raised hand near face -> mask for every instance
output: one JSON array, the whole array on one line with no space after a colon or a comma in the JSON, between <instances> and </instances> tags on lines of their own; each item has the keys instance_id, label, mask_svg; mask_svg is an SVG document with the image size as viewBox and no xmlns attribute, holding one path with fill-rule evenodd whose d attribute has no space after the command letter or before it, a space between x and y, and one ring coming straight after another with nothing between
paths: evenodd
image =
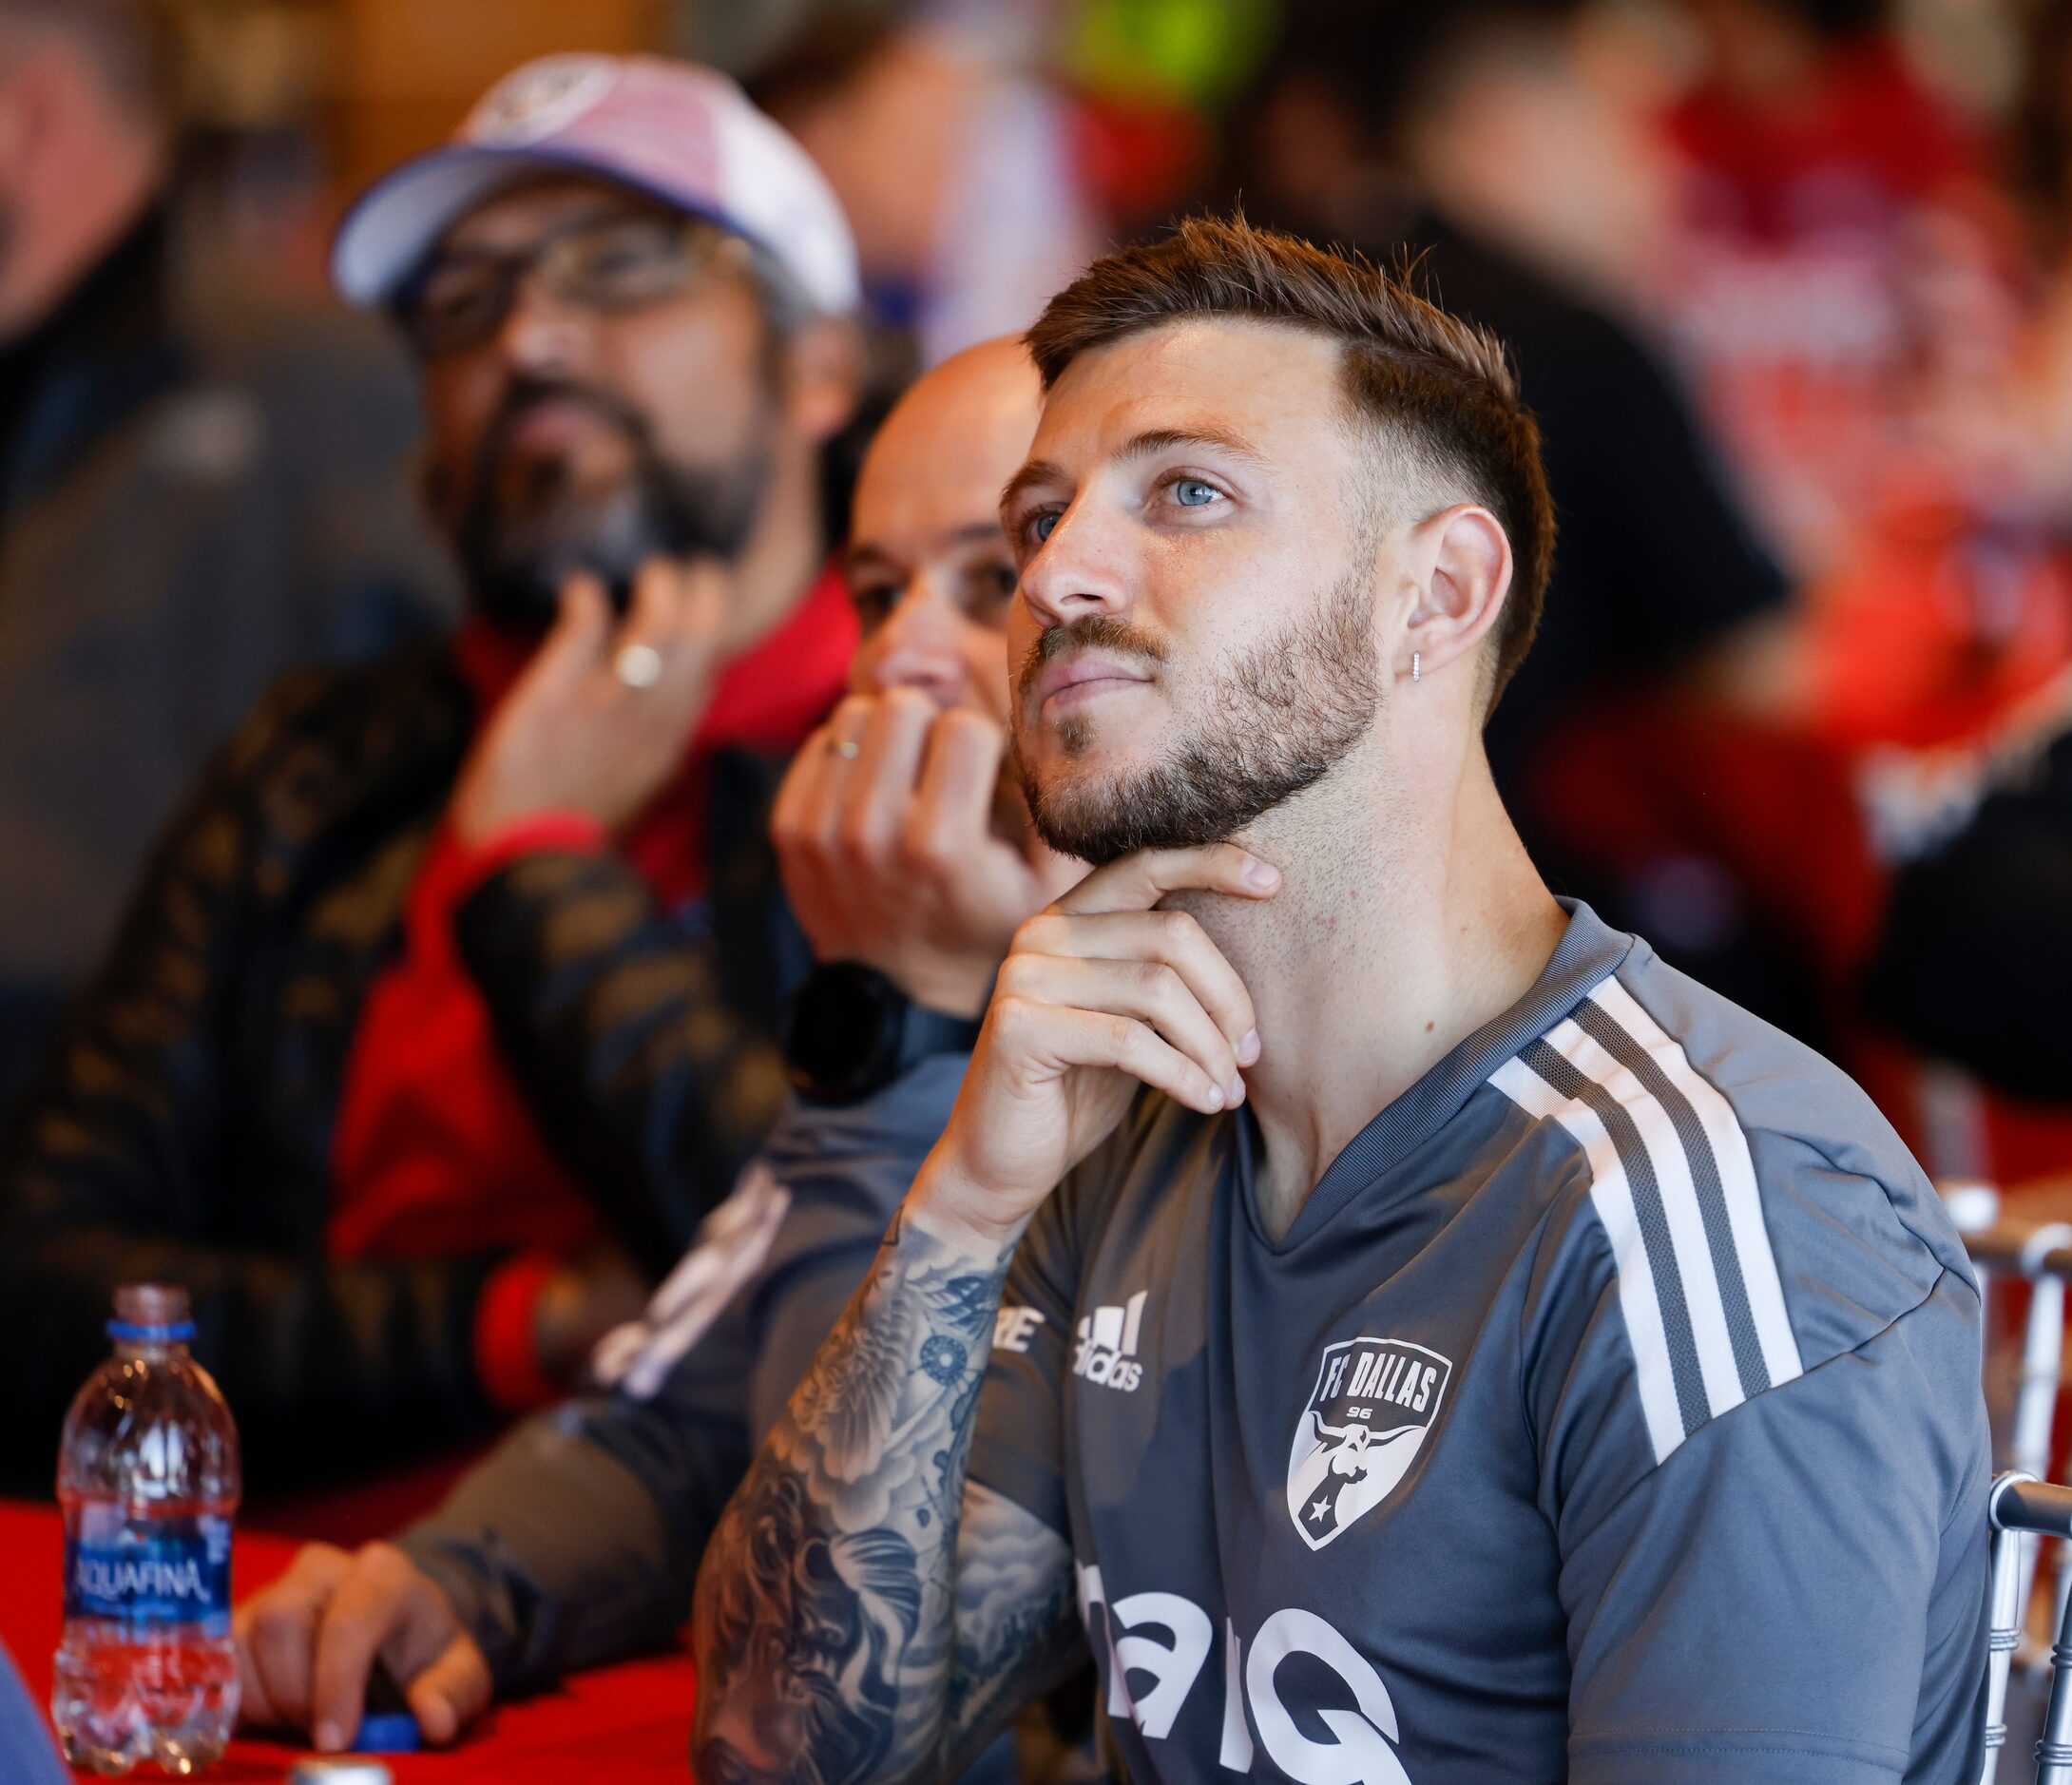
<instances>
[{"instance_id":1,"label":"raised hand near face","mask_svg":"<svg viewBox=\"0 0 2072 1785\"><path fill-rule=\"evenodd\" d=\"M772 833L789 897L820 960L859 960L882 971L917 1003L953 1015L978 1016L1018 926L1084 873L1084 864L1046 850L1021 821L1022 841L1003 835L999 786L1007 735L996 721L969 706L943 710L930 696L909 687L851 697L806 743L779 790Z\"/></svg>"},{"instance_id":2,"label":"raised hand near face","mask_svg":"<svg viewBox=\"0 0 2072 1785\"><path fill-rule=\"evenodd\" d=\"M642 567L624 620L617 620L602 582L585 572L572 577L564 590L559 619L485 729L465 764L450 808L451 822L464 842L480 842L513 822L547 812L580 812L615 830L637 815L673 775L708 700L729 594L728 571L709 560L688 565L655 558Z\"/></svg>"},{"instance_id":3,"label":"raised hand near face","mask_svg":"<svg viewBox=\"0 0 2072 1785\"><path fill-rule=\"evenodd\" d=\"M1011 1238L1064 1176L1114 1128L1142 1084L1161 1090L1193 1109L1211 1114L1243 1101L1242 1070L1257 1062L1261 1048L1251 997L1233 969L1192 914L1156 909L1169 892L1197 889L1251 900L1271 898L1280 886L1278 871L1232 843L1197 849L1136 854L1103 868L1021 927L1004 964L975 1052L948 1128L908 1205L932 1226L948 1220L971 1234Z\"/></svg>"}]
</instances>

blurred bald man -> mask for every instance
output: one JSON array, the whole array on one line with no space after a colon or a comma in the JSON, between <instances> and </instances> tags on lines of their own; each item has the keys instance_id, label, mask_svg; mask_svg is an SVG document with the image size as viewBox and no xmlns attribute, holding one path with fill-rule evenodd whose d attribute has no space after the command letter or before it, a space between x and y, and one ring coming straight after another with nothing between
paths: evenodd
<instances>
[{"instance_id":1,"label":"blurred bald man","mask_svg":"<svg viewBox=\"0 0 2072 1785\"><path fill-rule=\"evenodd\" d=\"M547 1686L566 1672L669 1641L689 1615L693 1579L709 1532L749 1459L868 1267L890 1215L947 1119L994 974L1018 925L1080 877L1084 866L1042 848L1003 769L1008 688L1005 618L1017 575L996 504L1034 433L1037 376L1019 342L994 341L955 355L918 382L886 420L862 470L843 568L864 630L848 697L803 748L779 793L773 824L787 892L820 960L791 1011L787 1049L801 1096L640 1320L607 1336L594 1362L609 1391L526 1424L432 1515L391 1545L305 1547L283 1578L237 1612L245 1721L307 1730L319 1750L350 1745L377 1659L399 1686L429 1742L452 1742L495 1697Z\"/></svg>"}]
</instances>

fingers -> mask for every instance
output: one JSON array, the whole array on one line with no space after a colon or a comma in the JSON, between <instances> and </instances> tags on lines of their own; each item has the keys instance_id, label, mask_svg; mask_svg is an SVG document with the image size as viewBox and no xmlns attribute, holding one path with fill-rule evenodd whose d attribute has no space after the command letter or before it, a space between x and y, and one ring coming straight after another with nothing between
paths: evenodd
<instances>
[{"instance_id":1,"label":"fingers","mask_svg":"<svg viewBox=\"0 0 2072 1785\"><path fill-rule=\"evenodd\" d=\"M336 1586L317 1630L310 1696L310 1732L317 1748L336 1753L351 1741L363 1716L369 1674L377 1655L386 1655L399 1682L411 1679L457 1632L458 1626L439 1591L393 1545L373 1543L361 1550Z\"/></svg>"},{"instance_id":2,"label":"fingers","mask_svg":"<svg viewBox=\"0 0 2072 1785\"><path fill-rule=\"evenodd\" d=\"M265 1677L253 1660L247 1628L240 1614L233 1614L234 1649L240 1674L239 1724L247 1727L273 1727L281 1720L269 1694Z\"/></svg>"},{"instance_id":3,"label":"fingers","mask_svg":"<svg viewBox=\"0 0 2072 1785\"><path fill-rule=\"evenodd\" d=\"M1212 1109L1235 1105L1243 1100L1244 1090L1236 1046L1203 1007L1180 973L1161 960L1115 960L1017 952L1003 967L999 980L1000 995L1126 1019L1147 1027L1195 1071L1180 1073L1188 1087L1185 1097L1195 1107ZM1145 1055L1162 1070L1176 1070L1161 1052Z\"/></svg>"},{"instance_id":4,"label":"fingers","mask_svg":"<svg viewBox=\"0 0 2072 1785\"><path fill-rule=\"evenodd\" d=\"M1192 888L1253 899L1269 898L1279 889L1279 871L1234 843L1222 843L1195 849L1139 852L1091 873L1058 902L1058 910L1080 913L1150 909L1168 892Z\"/></svg>"},{"instance_id":5,"label":"fingers","mask_svg":"<svg viewBox=\"0 0 2072 1785\"><path fill-rule=\"evenodd\" d=\"M853 695L842 700L829 720L801 751L801 775L784 822L795 847L815 849L823 854L832 854L844 809L844 790L861 755L861 740L875 702L869 697Z\"/></svg>"},{"instance_id":6,"label":"fingers","mask_svg":"<svg viewBox=\"0 0 2072 1785\"><path fill-rule=\"evenodd\" d=\"M643 646L654 652L659 670L653 681L637 688L641 710L675 730L685 716L701 707L724 618L729 583L722 568L709 564L682 565L658 558L643 564L636 579L627 613L610 645L614 670L626 652Z\"/></svg>"},{"instance_id":7,"label":"fingers","mask_svg":"<svg viewBox=\"0 0 2072 1785\"><path fill-rule=\"evenodd\" d=\"M881 873L887 854L898 838L935 708L926 697L904 689L881 696L851 695L838 705L828 724L809 739L780 793L772 825L781 847L841 857L849 869Z\"/></svg>"},{"instance_id":8,"label":"fingers","mask_svg":"<svg viewBox=\"0 0 2072 1785\"><path fill-rule=\"evenodd\" d=\"M780 783L772 810L772 832L780 853L799 846L812 833L812 820L824 805L823 785L835 754L833 747L837 736L831 722L813 731L801 745Z\"/></svg>"},{"instance_id":9,"label":"fingers","mask_svg":"<svg viewBox=\"0 0 2072 1785\"><path fill-rule=\"evenodd\" d=\"M708 653L719 649L729 616L733 587L732 579L721 566L709 560L697 563L688 567L682 618L685 640L700 651Z\"/></svg>"},{"instance_id":10,"label":"fingers","mask_svg":"<svg viewBox=\"0 0 2072 1785\"><path fill-rule=\"evenodd\" d=\"M920 690L902 687L850 697L807 742L785 777L773 811L772 836L791 907L820 959L864 959L892 972L911 995L937 999L939 1008L979 1011L1014 929L1048 896L1023 854L996 836L989 820L989 791L997 777L1005 739L998 725L972 712L943 711Z\"/></svg>"},{"instance_id":11,"label":"fingers","mask_svg":"<svg viewBox=\"0 0 2072 1785\"><path fill-rule=\"evenodd\" d=\"M833 721L809 735L783 779L772 811L771 835L787 897L817 955L824 959L838 955L845 936L849 909L834 871L827 845L828 815L839 810L830 785L848 766L832 747L841 736Z\"/></svg>"},{"instance_id":12,"label":"fingers","mask_svg":"<svg viewBox=\"0 0 2072 1785\"><path fill-rule=\"evenodd\" d=\"M306 1721L317 1608L311 1605L295 1608L266 1608L249 1616L247 1607L240 1607L233 1623L240 1679L240 1721L254 1728L302 1727Z\"/></svg>"},{"instance_id":13,"label":"fingers","mask_svg":"<svg viewBox=\"0 0 2072 1785\"><path fill-rule=\"evenodd\" d=\"M1158 964L1175 974L1230 1047L1237 1067L1253 1065L1261 1052L1255 1007L1240 977L1191 914L1178 912L1133 912L1073 915L1054 907L1026 922L1017 933L1014 951L1040 957L1077 957L1124 964Z\"/></svg>"},{"instance_id":14,"label":"fingers","mask_svg":"<svg viewBox=\"0 0 2072 1785\"><path fill-rule=\"evenodd\" d=\"M616 620L604 583L590 571L577 571L569 577L561 589L556 621L527 669L525 680L535 685L567 685L597 667L603 659Z\"/></svg>"},{"instance_id":15,"label":"fingers","mask_svg":"<svg viewBox=\"0 0 2072 1785\"><path fill-rule=\"evenodd\" d=\"M346 1551L328 1545L313 1544L298 1551L285 1573L268 1587L235 1609L233 1622L242 1690L240 1718L250 1727L306 1727L309 1720L317 1626L337 1584L353 1564Z\"/></svg>"},{"instance_id":16,"label":"fingers","mask_svg":"<svg viewBox=\"0 0 2072 1785\"><path fill-rule=\"evenodd\" d=\"M903 828L902 846L911 865L923 872L942 873L951 869L972 850L990 837L993 798L1007 738L1003 727L969 709L952 709L936 716L927 734L925 755Z\"/></svg>"},{"instance_id":17,"label":"fingers","mask_svg":"<svg viewBox=\"0 0 2072 1785\"><path fill-rule=\"evenodd\" d=\"M852 772L843 779L844 800L836 834L840 851L850 865L861 872L882 873L902 835L930 728L939 712L931 699L912 689L892 689L870 702Z\"/></svg>"},{"instance_id":18,"label":"fingers","mask_svg":"<svg viewBox=\"0 0 2072 1785\"><path fill-rule=\"evenodd\" d=\"M472 1638L464 1633L455 1637L405 1688L405 1699L426 1740L435 1747L450 1744L489 1707L494 1690L487 1660Z\"/></svg>"},{"instance_id":19,"label":"fingers","mask_svg":"<svg viewBox=\"0 0 2072 1785\"><path fill-rule=\"evenodd\" d=\"M1028 1058L1038 1058L1053 1069L1085 1066L1119 1069L1199 1112L1212 1114L1227 1106L1228 1095L1210 1071L1176 1048L1143 1022L1111 1012L1051 1004L1017 995L996 996L987 1022L1000 1043Z\"/></svg>"},{"instance_id":20,"label":"fingers","mask_svg":"<svg viewBox=\"0 0 2072 1785\"><path fill-rule=\"evenodd\" d=\"M549 637L589 643L592 657L598 654L617 621L610 596L602 579L590 570L578 570L569 577L561 591L556 621Z\"/></svg>"},{"instance_id":21,"label":"fingers","mask_svg":"<svg viewBox=\"0 0 2072 1785\"><path fill-rule=\"evenodd\" d=\"M723 567L707 559L686 564L660 557L644 562L636 576L620 643L645 642L666 655L677 646L686 647L695 653L708 652L718 644L723 625L731 582Z\"/></svg>"},{"instance_id":22,"label":"fingers","mask_svg":"<svg viewBox=\"0 0 2072 1785\"><path fill-rule=\"evenodd\" d=\"M364 1713L367 1683L376 1653L390 1634L390 1622L396 1610L393 1597L376 1600L362 1580L359 1591L348 1599L341 1591L317 1627L308 1724L313 1743L321 1752L342 1751L353 1739Z\"/></svg>"}]
</instances>

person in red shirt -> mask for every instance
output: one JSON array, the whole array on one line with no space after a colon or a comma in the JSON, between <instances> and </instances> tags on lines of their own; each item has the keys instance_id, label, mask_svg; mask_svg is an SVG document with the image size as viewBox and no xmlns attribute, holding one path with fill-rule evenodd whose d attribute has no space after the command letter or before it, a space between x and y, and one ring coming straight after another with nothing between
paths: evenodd
<instances>
[{"instance_id":1,"label":"person in red shirt","mask_svg":"<svg viewBox=\"0 0 2072 1785\"><path fill-rule=\"evenodd\" d=\"M1679 213L1662 246L1660 317L1694 381L1701 412L1745 491L1768 544L1801 581L1832 574L1866 550L1886 517L1958 499L1921 440L1924 400L1945 380L1978 376L2015 315L1983 130L1910 67L1884 0L1685 0L1700 53L1701 77L1663 116L1663 136L1678 163Z\"/></svg>"},{"instance_id":2,"label":"person in red shirt","mask_svg":"<svg viewBox=\"0 0 2072 1785\"><path fill-rule=\"evenodd\" d=\"M452 144L389 174L347 216L334 259L344 296L390 309L421 362L428 421L427 497L465 572L470 612L457 637L354 671L292 678L262 702L201 779L144 873L112 954L75 1005L0 1159L0 1337L16 1355L0 1475L46 1484L65 1402L96 1360L111 1289L146 1276L187 1285L200 1329L196 1351L229 1394L259 1490L452 1445L565 1387L602 1331L635 1312L775 1118L784 1085L775 1037L783 986L810 958L778 892L764 818L782 763L840 696L857 631L832 549L824 464L856 402L855 255L837 203L808 158L720 74L660 60L569 56L522 67L485 97Z\"/></svg>"}]
</instances>

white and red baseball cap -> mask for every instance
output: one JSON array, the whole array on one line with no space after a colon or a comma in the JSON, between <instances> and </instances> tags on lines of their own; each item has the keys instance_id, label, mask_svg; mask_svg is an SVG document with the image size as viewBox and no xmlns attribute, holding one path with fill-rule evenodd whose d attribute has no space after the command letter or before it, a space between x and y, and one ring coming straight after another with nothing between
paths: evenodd
<instances>
[{"instance_id":1,"label":"white and red baseball cap","mask_svg":"<svg viewBox=\"0 0 2072 1785\"><path fill-rule=\"evenodd\" d=\"M333 279L348 301L374 305L389 300L453 221L499 188L540 172L566 171L593 175L630 187L737 234L761 250L823 314L845 315L860 300L854 242L834 190L796 141L753 106L734 81L711 68L659 58L568 54L535 60L503 78L476 106L450 144L408 161L375 182L348 211L333 244Z\"/></svg>"}]
</instances>

